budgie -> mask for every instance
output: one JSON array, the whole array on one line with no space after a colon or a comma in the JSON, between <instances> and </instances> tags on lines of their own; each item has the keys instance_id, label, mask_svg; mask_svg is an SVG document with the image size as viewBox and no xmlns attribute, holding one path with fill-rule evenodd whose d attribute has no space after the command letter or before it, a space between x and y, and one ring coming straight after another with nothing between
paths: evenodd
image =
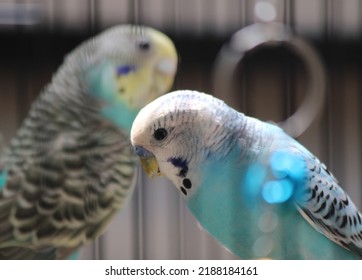
<instances>
[{"instance_id":1,"label":"budgie","mask_svg":"<svg viewBox=\"0 0 362 280\"><path fill-rule=\"evenodd\" d=\"M296 140L292 138L276 125L247 116L233 109L222 101L207 94L187 90L173 92L158 98L143 108L135 119L131 131L131 142L147 174L151 176L164 175L172 182L181 193L188 208L204 229L234 254L245 259L265 258L282 259L353 259L362 256L362 227L361 214L335 178L317 158Z\"/></svg>"},{"instance_id":2,"label":"budgie","mask_svg":"<svg viewBox=\"0 0 362 280\"><path fill-rule=\"evenodd\" d=\"M53 77L49 85L44 89L33 103L29 113L15 136L4 150L0 157L0 259L50 259L62 257L64 253L93 240L101 235L117 212L125 205L135 188L137 162L129 137L132 122L140 109L148 102L169 90L172 85L177 68L178 58L174 44L169 37L157 30L145 26L121 25L111 28L86 41L66 56L63 63Z\"/></svg>"}]
</instances>

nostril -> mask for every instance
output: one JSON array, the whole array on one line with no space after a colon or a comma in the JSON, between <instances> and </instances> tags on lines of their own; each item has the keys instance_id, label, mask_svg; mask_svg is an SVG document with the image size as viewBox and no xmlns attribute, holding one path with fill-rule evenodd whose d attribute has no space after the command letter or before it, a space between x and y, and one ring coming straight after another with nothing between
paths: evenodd
<instances>
[{"instance_id":1,"label":"nostril","mask_svg":"<svg viewBox=\"0 0 362 280\"><path fill-rule=\"evenodd\" d=\"M141 146L135 146L135 148L134 149L136 154L140 157L149 157L153 156L153 154Z\"/></svg>"},{"instance_id":2,"label":"nostril","mask_svg":"<svg viewBox=\"0 0 362 280\"><path fill-rule=\"evenodd\" d=\"M141 151L141 147L140 146L136 146L135 148L134 146L135 153L138 155L140 155Z\"/></svg>"}]
</instances>

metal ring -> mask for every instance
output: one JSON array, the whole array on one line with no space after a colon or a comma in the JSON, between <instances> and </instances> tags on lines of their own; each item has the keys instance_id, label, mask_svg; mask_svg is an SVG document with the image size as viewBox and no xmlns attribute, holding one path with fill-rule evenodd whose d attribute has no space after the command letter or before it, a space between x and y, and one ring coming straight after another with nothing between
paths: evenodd
<instances>
[{"instance_id":1,"label":"metal ring","mask_svg":"<svg viewBox=\"0 0 362 280\"><path fill-rule=\"evenodd\" d=\"M279 23L256 23L242 29L234 34L229 43L223 46L216 59L214 70L214 85L215 95L222 97L226 100L233 100L232 76L237 66L242 60L246 52L250 51L261 46L277 46L283 44L290 48L296 55L300 56L306 67L309 78L309 82L307 88L307 93L302 103L295 113L284 121L278 124L290 135L294 137L300 136L311 124L322 107L325 96L325 86L326 80L324 67L315 50L304 40L293 35L291 31L284 25Z\"/></svg>"}]
</instances>

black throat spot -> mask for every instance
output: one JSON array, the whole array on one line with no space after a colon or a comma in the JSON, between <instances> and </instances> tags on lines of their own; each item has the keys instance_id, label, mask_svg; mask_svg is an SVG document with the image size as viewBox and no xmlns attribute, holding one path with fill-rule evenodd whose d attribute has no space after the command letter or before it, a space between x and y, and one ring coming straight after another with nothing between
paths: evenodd
<instances>
[{"instance_id":1,"label":"black throat spot","mask_svg":"<svg viewBox=\"0 0 362 280\"><path fill-rule=\"evenodd\" d=\"M183 186L187 189L191 189L192 185L191 180L187 178L183 179Z\"/></svg>"}]
</instances>

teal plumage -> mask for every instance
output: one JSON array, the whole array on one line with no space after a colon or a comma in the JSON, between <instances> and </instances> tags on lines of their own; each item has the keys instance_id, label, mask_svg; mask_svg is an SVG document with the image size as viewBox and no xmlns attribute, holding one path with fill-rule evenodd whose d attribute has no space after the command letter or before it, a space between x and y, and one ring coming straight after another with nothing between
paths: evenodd
<instances>
[{"instance_id":1,"label":"teal plumage","mask_svg":"<svg viewBox=\"0 0 362 280\"><path fill-rule=\"evenodd\" d=\"M141 110L134 122L131 132L131 141L148 174L153 175L165 174L181 192L189 209L202 226L223 245L241 258L306 259L353 259L356 257L347 250L362 258L362 231L361 214L333 176L320 161L298 142L287 135L277 126L248 117L234 110L221 101L208 95L190 91L177 91L156 99Z\"/></svg>"},{"instance_id":2,"label":"teal plumage","mask_svg":"<svg viewBox=\"0 0 362 280\"><path fill-rule=\"evenodd\" d=\"M134 153L129 141L129 132L131 123L137 112L146 102L166 92L172 84L176 69L177 59L176 51L170 39L159 31L146 27L124 25L114 27L83 43L68 55L50 83L34 102L26 119L0 157L0 185L3 186L0 193L0 259L45 259L65 257L76 248L95 239L103 233L114 216L127 202L134 189L136 175ZM134 67L133 73L120 70ZM107 114L108 109L112 107L112 114Z\"/></svg>"}]
</instances>

